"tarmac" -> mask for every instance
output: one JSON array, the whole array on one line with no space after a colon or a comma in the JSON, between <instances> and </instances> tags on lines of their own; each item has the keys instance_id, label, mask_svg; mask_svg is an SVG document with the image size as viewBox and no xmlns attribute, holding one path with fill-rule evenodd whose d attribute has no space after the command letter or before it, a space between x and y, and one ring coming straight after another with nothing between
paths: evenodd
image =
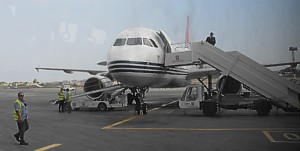
<instances>
[{"instance_id":1,"label":"tarmac","mask_svg":"<svg viewBox=\"0 0 300 151\"><path fill-rule=\"evenodd\" d=\"M70 113L59 113L57 105L50 104L49 100L56 99L59 89L49 88L36 88L32 89L2 89L0 92L0 150L6 151L49 150L63 151L67 150L82 151L80 150L133 151L197 151L201 150L210 151L254 151L281 151L285 150L290 151L300 151L300 113L290 113L278 110L274 107L269 116L257 116L256 111L246 110L222 110L213 117L207 117L203 115L202 111L195 109L180 109L175 101L179 99L185 89L150 89L146 96L146 101L148 104L148 114L144 115L137 115L134 111L134 106L129 106L121 108L116 108L112 111L81 110ZM30 144L27 146L21 146L15 139L13 134L17 132L16 122L12 119L13 111L13 104L17 97L18 91L23 91L29 108L29 129L25 134L25 140Z\"/></svg>"}]
</instances>

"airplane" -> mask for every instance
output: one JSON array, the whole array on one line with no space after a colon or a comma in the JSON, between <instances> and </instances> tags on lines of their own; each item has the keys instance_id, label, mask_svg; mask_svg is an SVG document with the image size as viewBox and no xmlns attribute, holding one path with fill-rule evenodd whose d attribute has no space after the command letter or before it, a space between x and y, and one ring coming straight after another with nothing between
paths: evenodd
<instances>
[{"instance_id":1,"label":"airplane","mask_svg":"<svg viewBox=\"0 0 300 151\"><path fill-rule=\"evenodd\" d=\"M165 61L165 53L173 52L183 44L183 50L189 46L189 27L186 28L186 39L185 43L173 45L171 39L161 30L156 31L154 30L142 27L137 28L129 28L119 33L115 41L108 52L107 61L96 63L99 65L107 65L108 71L72 69L52 68L40 68L42 67L35 68L37 71L42 70L58 70L66 72L64 73L81 72L86 72L92 75L97 75L99 76L94 76L87 79L84 84L84 92L89 94L87 96L93 99L99 99L103 96L102 89L107 87L108 88L112 86L112 81L116 80L132 92L127 94L128 98L128 104L131 104L134 99L136 102L136 107L139 109L140 104L142 104L142 109L145 114L146 112L146 104L143 99L145 97L145 93L151 88L169 88L184 87L190 84L191 79L202 77L209 75L207 79L211 80L212 75L220 76L220 72L213 67L201 68L201 63L195 65L191 68L181 67L167 67L164 65ZM190 24L188 20L186 24ZM88 93L90 92L96 92L94 93Z\"/></svg>"}]
</instances>

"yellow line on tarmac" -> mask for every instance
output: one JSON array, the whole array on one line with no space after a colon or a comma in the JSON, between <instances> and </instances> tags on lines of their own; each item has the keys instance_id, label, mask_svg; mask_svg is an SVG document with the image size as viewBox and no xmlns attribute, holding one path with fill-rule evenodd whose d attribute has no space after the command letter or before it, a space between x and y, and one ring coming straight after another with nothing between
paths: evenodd
<instances>
[{"instance_id":1,"label":"yellow line on tarmac","mask_svg":"<svg viewBox=\"0 0 300 151\"><path fill-rule=\"evenodd\" d=\"M134 119L138 117L139 116L134 116L130 117L122 121L112 124L102 128L103 129L110 129L116 126L124 123Z\"/></svg>"},{"instance_id":2,"label":"yellow line on tarmac","mask_svg":"<svg viewBox=\"0 0 300 151\"><path fill-rule=\"evenodd\" d=\"M263 131L264 135L268 138L270 142L276 142L273 138L268 131Z\"/></svg>"},{"instance_id":3,"label":"yellow line on tarmac","mask_svg":"<svg viewBox=\"0 0 300 151\"><path fill-rule=\"evenodd\" d=\"M133 116L126 119L122 121L112 124L102 128L103 129L112 129L114 127L129 121L134 119L140 116L137 115L135 116ZM160 109L162 107L163 107L167 106L176 102L178 102L178 100L177 100L170 102L166 104L161 105L161 106L148 111L148 112L152 112L152 111Z\"/></svg>"},{"instance_id":4,"label":"yellow line on tarmac","mask_svg":"<svg viewBox=\"0 0 300 151\"><path fill-rule=\"evenodd\" d=\"M51 144L53 145L49 145L35 150L36 151L44 151L57 147L61 145L62 144Z\"/></svg>"},{"instance_id":5,"label":"yellow line on tarmac","mask_svg":"<svg viewBox=\"0 0 300 151\"><path fill-rule=\"evenodd\" d=\"M116 130L149 130L166 131L264 131L265 136L267 132L267 131L282 130L298 130L300 129L290 128L137 128L123 127L125 128L119 127L111 127L107 129Z\"/></svg>"}]
</instances>

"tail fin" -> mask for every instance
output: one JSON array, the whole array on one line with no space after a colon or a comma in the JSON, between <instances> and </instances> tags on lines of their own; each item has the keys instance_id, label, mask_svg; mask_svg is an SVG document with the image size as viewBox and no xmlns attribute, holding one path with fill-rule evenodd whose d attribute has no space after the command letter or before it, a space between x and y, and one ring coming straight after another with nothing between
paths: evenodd
<instances>
[{"instance_id":1,"label":"tail fin","mask_svg":"<svg viewBox=\"0 0 300 151\"><path fill-rule=\"evenodd\" d=\"M187 20L186 29L185 42L186 43L190 43L189 32L190 28L188 27L190 26L189 23L189 16L187 16Z\"/></svg>"}]
</instances>

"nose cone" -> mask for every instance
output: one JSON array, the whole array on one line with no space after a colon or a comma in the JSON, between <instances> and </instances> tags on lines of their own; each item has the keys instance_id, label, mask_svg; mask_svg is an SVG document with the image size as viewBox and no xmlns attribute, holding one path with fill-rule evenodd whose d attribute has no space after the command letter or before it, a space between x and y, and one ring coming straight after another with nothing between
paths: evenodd
<instances>
[{"instance_id":1,"label":"nose cone","mask_svg":"<svg viewBox=\"0 0 300 151\"><path fill-rule=\"evenodd\" d=\"M155 47L150 44L147 45L143 43L151 40L157 44L157 35L155 31L149 29L141 28L134 28L125 30L119 34L116 41L116 45L112 46L108 54L108 67L109 71L113 78L122 83L131 86L149 86L158 75L162 73L162 66L164 61L163 50L159 44ZM136 43L132 43L132 39L137 40ZM118 41L123 42L118 46Z\"/></svg>"},{"instance_id":2,"label":"nose cone","mask_svg":"<svg viewBox=\"0 0 300 151\"><path fill-rule=\"evenodd\" d=\"M149 86L155 82L157 76L161 76L163 72L163 66L162 68L163 61L160 53L156 50L150 49L142 45L140 46L132 46L114 47L110 50L109 57L108 67L109 71L113 78L122 83L131 86Z\"/></svg>"}]
</instances>

